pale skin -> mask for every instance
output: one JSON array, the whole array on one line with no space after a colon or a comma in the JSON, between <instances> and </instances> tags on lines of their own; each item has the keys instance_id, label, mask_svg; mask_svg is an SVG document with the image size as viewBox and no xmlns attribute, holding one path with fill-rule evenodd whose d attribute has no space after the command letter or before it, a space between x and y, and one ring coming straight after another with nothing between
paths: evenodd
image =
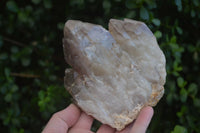
<instances>
[{"instance_id":1,"label":"pale skin","mask_svg":"<svg viewBox=\"0 0 200 133\"><path fill-rule=\"evenodd\" d=\"M54 114L51 118L42 132L43 133L94 133L90 130L94 119L83 112L76 106L73 103L66 108ZM102 124L96 133L145 133L146 130L150 122L153 115L153 108L149 106L147 106L142 109L134 123L131 124L121 131L116 131L116 129L110 127L110 126Z\"/></svg>"}]
</instances>

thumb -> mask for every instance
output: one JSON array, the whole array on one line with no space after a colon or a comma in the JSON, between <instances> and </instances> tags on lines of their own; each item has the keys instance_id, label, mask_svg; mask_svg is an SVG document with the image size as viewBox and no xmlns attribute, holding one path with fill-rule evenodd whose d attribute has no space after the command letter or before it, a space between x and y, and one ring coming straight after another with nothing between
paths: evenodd
<instances>
[{"instance_id":1,"label":"thumb","mask_svg":"<svg viewBox=\"0 0 200 133\"><path fill-rule=\"evenodd\" d=\"M70 127L74 125L76 123L79 118L81 113L79 108L77 107L73 104L72 104L65 109L54 114L51 118L42 132L43 133L66 133Z\"/></svg>"}]
</instances>

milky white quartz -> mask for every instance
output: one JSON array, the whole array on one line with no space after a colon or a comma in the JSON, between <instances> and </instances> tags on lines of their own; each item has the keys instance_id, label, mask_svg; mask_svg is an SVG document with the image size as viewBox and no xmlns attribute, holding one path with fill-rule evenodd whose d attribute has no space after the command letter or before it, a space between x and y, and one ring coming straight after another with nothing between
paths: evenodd
<instances>
[{"instance_id":1,"label":"milky white quartz","mask_svg":"<svg viewBox=\"0 0 200 133\"><path fill-rule=\"evenodd\" d=\"M71 94L80 108L88 114L105 124L107 124L118 130L122 130L126 125L130 123L136 118L142 107L149 105L154 107L163 95L164 91L163 85L165 84L166 73L165 66L165 57L158 45L155 37L146 25L142 22L128 19L122 20L111 19L109 22L109 31L103 28L102 26L83 22L75 20L68 20L65 25L64 30L63 46L65 58L68 64L72 66L73 70L66 69L64 81L65 87Z\"/></svg>"}]
</instances>

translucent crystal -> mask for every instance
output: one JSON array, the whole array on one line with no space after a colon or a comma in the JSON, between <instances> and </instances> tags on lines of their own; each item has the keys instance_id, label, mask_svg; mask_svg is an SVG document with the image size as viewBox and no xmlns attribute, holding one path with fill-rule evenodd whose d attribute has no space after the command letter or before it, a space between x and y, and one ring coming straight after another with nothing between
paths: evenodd
<instances>
[{"instance_id":1,"label":"translucent crystal","mask_svg":"<svg viewBox=\"0 0 200 133\"><path fill-rule=\"evenodd\" d=\"M64 81L66 89L71 93L77 104L81 109L101 122L119 130L123 129L128 124L132 122L137 116L142 107L149 105L151 106L155 106L162 96L164 92L163 86L165 83L166 72L165 67L165 57L158 45L155 37L146 25L142 22L126 19L124 21L111 19L109 23L109 31L103 28L102 26L83 22L75 20L68 20L65 25L63 42L65 61L72 66L73 70L66 69L65 76L65 81Z\"/></svg>"}]
</instances>

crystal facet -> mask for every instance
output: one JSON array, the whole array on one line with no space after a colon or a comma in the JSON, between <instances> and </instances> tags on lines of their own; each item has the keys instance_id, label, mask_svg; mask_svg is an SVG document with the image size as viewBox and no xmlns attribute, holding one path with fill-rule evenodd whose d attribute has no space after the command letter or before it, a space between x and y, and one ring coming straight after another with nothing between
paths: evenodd
<instances>
[{"instance_id":1,"label":"crystal facet","mask_svg":"<svg viewBox=\"0 0 200 133\"><path fill-rule=\"evenodd\" d=\"M122 20L111 19L109 23L109 31L103 28L102 26L83 22L75 20L68 20L65 25L63 43L65 59L68 64L72 66L73 70L66 69L64 81L65 87L71 94L80 108L88 114L105 124L107 124L118 130L122 130L126 125L130 123L136 118L142 107L149 105L150 106L155 106L162 96L164 92L163 86L165 83L166 72L165 67L165 57L158 45L155 37L146 25L142 22L128 19Z\"/></svg>"}]
</instances>

